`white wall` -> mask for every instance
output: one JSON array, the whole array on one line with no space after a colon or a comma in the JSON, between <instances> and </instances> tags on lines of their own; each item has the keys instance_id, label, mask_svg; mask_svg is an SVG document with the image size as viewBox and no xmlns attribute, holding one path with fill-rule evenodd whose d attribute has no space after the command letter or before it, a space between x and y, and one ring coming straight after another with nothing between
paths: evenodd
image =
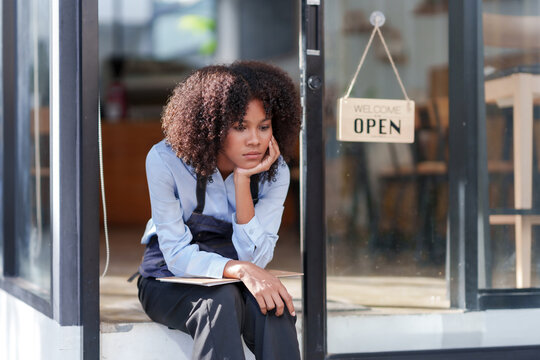
<instances>
[{"instance_id":1,"label":"white wall","mask_svg":"<svg viewBox=\"0 0 540 360\"><path fill-rule=\"evenodd\" d=\"M328 350L332 353L363 352L397 351L437 349L470 348L535 345L540 345L540 309L522 309L518 310L494 310L478 312L464 312L442 313L407 315L357 316L333 316L328 319Z\"/></svg>"},{"instance_id":2,"label":"white wall","mask_svg":"<svg viewBox=\"0 0 540 360\"><path fill-rule=\"evenodd\" d=\"M13 360L73 360L82 359L81 350L82 328L76 326L62 327L55 321L42 314L23 302L8 294L0 289L0 359Z\"/></svg>"}]
</instances>

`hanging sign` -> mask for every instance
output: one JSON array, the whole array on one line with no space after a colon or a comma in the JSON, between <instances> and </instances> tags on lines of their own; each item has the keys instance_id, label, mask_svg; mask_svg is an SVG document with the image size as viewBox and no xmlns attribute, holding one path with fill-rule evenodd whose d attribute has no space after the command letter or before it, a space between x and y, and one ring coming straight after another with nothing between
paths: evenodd
<instances>
[{"instance_id":1,"label":"hanging sign","mask_svg":"<svg viewBox=\"0 0 540 360\"><path fill-rule=\"evenodd\" d=\"M338 99L338 125L337 138L341 141L368 142L383 142L410 143L414 142L414 102L410 100L395 100L360 98L343 98Z\"/></svg>"},{"instance_id":2,"label":"hanging sign","mask_svg":"<svg viewBox=\"0 0 540 360\"><path fill-rule=\"evenodd\" d=\"M384 24L384 15L379 12L374 12L370 19L374 27L355 74L349 85L346 95L338 100L337 108L338 110L337 139L341 141L368 142L410 143L414 142L415 103L408 96L379 27ZM405 98L405 100L354 98L349 97L357 77L373 40L375 33L379 35Z\"/></svg>"}]
</instances>

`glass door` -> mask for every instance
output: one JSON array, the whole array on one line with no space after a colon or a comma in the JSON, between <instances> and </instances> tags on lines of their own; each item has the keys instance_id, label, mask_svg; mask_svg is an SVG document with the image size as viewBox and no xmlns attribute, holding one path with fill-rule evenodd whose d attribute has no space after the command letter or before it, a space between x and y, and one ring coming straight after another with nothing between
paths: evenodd
<instances>
[{"instance_id":1,"label":"glass door","mask_svg":"<svg viewBox=\"0 0 540 360\"><path fill-rule=\"evenodd\" d=\"M447 274L448 156L448 11L442 2L402 1L339 0L325 3L325 49L324 56L325 86L323 123L325 167L325 182L328 352L388 351L390 346L385 342L369 344L351 340L358 335L356 331L350 332L343 322L345 312L363 323L389 315L428 313L450 309ZM408 94L416 102L415 121L415 139L413 143L389 143L345 142L336 140L337 99L344 95L354 74L373 28L368 17L376 10L384 12L386 20L381 30ZM404 99L400 87L380 39L376 35L350 95L354 98ZM385 330L380 328L382 340Z\"/></svg>"}]
</instances>

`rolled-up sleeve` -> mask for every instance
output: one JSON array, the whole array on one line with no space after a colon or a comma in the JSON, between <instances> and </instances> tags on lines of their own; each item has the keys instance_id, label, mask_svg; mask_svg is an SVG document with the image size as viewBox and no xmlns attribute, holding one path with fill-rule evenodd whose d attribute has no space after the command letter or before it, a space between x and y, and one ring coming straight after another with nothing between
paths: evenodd
<instances>
[{"instance_id":1,"label":"rolled-up sleeve","mask_svg":"<svg viewBox=\"0 0 540 360\"><path fill-rule=\"evenodd\" d=\"M199 251L198 245L190 244L192 237L190 230L184 223L181 203L175 191L175 182L172 173L158 152L154 150L149 152L146 161L146 170L151 204L152 218L158 237L158 242L168 268L176 276L199 276L217 278L222 278L224 268L229 259L214 253Z\"/></svg>"},{"instance_id":2,"label":"rolled-up sleeve","mask_svg":"<svg viewBox=\"0 0 540 360\"><path fill-rule=\"evenodd\" d=\"M272 260L275 246L278 239L278 231L280 226L284 208L283 205L287 194L290 181L290 174L289 169L282 159L276 175L276 181L264 183L263 191L259 193L259 200L255 207L255 215L247 224L238 224L236 221L236 213L232 215L233 233L232 240L238 254L240 260L249 261L263 268Z\"/></svg>"}]
</instances>

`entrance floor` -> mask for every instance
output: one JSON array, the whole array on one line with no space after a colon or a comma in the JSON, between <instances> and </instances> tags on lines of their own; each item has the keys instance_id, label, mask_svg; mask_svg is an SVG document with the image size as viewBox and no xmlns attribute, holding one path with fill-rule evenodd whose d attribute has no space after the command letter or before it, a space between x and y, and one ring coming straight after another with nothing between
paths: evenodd
<instances>
[{"instance_id":1,"label":"entrance floor","mask_svg":"<svg viewBox=\"0 0 540 360\"><path fill-rule=\"evenodd\" d=\"M328 278L327 288L328 296L328 316L349 314L366 315L439 313L456 312L456 310L449 309L449 302L445 298L446 289L443 281L433 279L403 278L350 277L345 279L341 278ZM125 276L111 276L103 278L100 285L101 301L101 321L105 323L144 322L152 321L144 313L137 298L137 288L135 282L128 283ZM281 279L294 299L295 308L297 313L302 313L302 306L301 279Z\"/></svg>"}]
</instances>

